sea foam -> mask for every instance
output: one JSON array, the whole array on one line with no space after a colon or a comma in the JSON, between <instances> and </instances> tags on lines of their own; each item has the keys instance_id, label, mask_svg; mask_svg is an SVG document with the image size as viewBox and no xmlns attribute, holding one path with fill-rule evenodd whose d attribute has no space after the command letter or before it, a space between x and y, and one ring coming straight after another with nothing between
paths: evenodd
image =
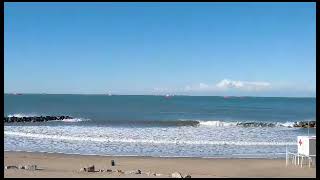
<instances>
[{"instance_id":1,"label":"sea foam","mask_svg":"<svg viewBox=\"0 0 320 180\"><path fill-rule=\"evenodd\" d=\"M252 142L230 141L204 141L206 140L200 141L177 141L159 140L137 139L119 139L104 137L105 138L97 137L83 137L85 136L79 137L74 136L54 135L38 134L32 133L12 132L8 131L4 131L5 136L6 135L13 136L18 136L31 138L42 139L66 140L71 141L84 141L103 142L107 142L134 143L139 143L160 144L179 144L200 145L232 145L249 146L253 146L257 145L262 146L271 146L269 145L275 146L279 145L281 146L290 145L294 145L297 143L295 142Z\"/></svg>"}]
</instances>

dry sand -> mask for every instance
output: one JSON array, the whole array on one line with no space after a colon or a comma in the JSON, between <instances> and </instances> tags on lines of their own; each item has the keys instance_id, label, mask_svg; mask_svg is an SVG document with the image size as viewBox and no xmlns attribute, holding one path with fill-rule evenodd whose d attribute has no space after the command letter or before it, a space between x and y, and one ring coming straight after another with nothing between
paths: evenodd
<instances>
[{"instance_id":1,"label":"dry sand","mask_svg":"<svg viewBox=\"0 0 320 180\"><path fill-rule=\"evenodd\" d=\"M285 160L263 159L215 159L193 158L166 158L144 157L123 157L101 156L79 155L73 155L50 153L9 152L4 152L4 166L12 165L19 166L17 165L36 164L40 170L33 171L25 170L16 170L14 169L4 170L4 177L131 177L135 178L142 177L152 177L159 178L170 177L171 174L176 171L180 172L185 177L188 173L193 177L311 177L316 178L316 168L300 167L296 167L293 165L286 167ZM127 171L140 169L143 172L154 172L162 176L149 176L145 174L124 174L101 172L79 172L79 169L88 165L95 165L95 169L109 169ZM116 166L111 167L111 159L115 160Z\"/></svg>"}]
</instances>

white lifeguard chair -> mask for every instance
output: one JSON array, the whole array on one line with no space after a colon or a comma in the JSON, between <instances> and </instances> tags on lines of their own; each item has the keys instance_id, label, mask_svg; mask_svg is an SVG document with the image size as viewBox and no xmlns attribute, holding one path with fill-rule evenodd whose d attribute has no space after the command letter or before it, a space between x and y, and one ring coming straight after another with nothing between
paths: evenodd
<instances>
[{"instance_id":1,"label":"white lifeguard chair","mask_svg":"<svg viewBox=\"0 0 320 180\"><path fill-rule=\"evenodd\" d=\"M303 167L303 163L306 162L307 159L309 167L311 167L311 164L315 164L312 162L315 162L316 158L316 136L298 136L297 139L297 153L291 153L286 150L286 164L287 166L291 156L292 159L291 162L295 164L293 165L299 165L302 167Z\"/></svg>"}]
</instances>

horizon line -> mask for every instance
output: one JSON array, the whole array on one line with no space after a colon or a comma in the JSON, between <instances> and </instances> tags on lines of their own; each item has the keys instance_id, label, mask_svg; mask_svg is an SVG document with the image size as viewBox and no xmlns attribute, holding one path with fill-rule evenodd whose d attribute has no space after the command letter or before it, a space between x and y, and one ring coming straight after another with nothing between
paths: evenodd
<instances>
[{"instance_id":1,"label":"horizon line","mask_svg":"<svg viewBox=\"0 0 320 180\"><path fill-rule=\"evenodd\" d=\"M37 95L101 95L110 96L110 95L111 94L111 96L166 96L164 95L168 94L172 96L191 96L210 97L258 97L277 98L316 98L316 96L260 96L242 95L196 95L178 94L167 93L161 94L120 94L114 94L110 93L110 94L107 93L5 93L3 94L14 95L28 95L32 94Z\"/></svg>"}]
</instances>

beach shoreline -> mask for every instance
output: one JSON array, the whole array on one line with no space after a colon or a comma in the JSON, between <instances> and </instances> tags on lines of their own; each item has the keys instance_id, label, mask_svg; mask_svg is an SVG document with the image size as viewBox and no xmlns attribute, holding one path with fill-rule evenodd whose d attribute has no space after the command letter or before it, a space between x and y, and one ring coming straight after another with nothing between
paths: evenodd
<instances>
[{"instance_id":1,"label":"beach shoreline","mask_svg":"<svg viewBox=\"0 0 320 180\"><path fill-rule=\"evenodd\" d=\"M300 167L292 165L286 166L285 159L239 158L208 158L186 157L159 157L137 156L108 156L90 155L70 154L54 153L13 151L4 151L4 166L16 166L30 164L34 164L42 170L31 171L20 169L4 169L4 177L102 177L130 177L134 178L139 177L146 177L163 178L170 177L173 172L180 172L182 176L191 175L191 177L307 177L316 178L316 168ZM114 173L100 172L79 172L80 169L90 165L94 165L96 170L102 169L104 170L111 169L114 171L120 170L124 173L112 172ZM140 174L131 174L125 173L139 169L142 173ZM111 160L115 160L115 166L111 166Z\"/></svg>"}]
</instances>

